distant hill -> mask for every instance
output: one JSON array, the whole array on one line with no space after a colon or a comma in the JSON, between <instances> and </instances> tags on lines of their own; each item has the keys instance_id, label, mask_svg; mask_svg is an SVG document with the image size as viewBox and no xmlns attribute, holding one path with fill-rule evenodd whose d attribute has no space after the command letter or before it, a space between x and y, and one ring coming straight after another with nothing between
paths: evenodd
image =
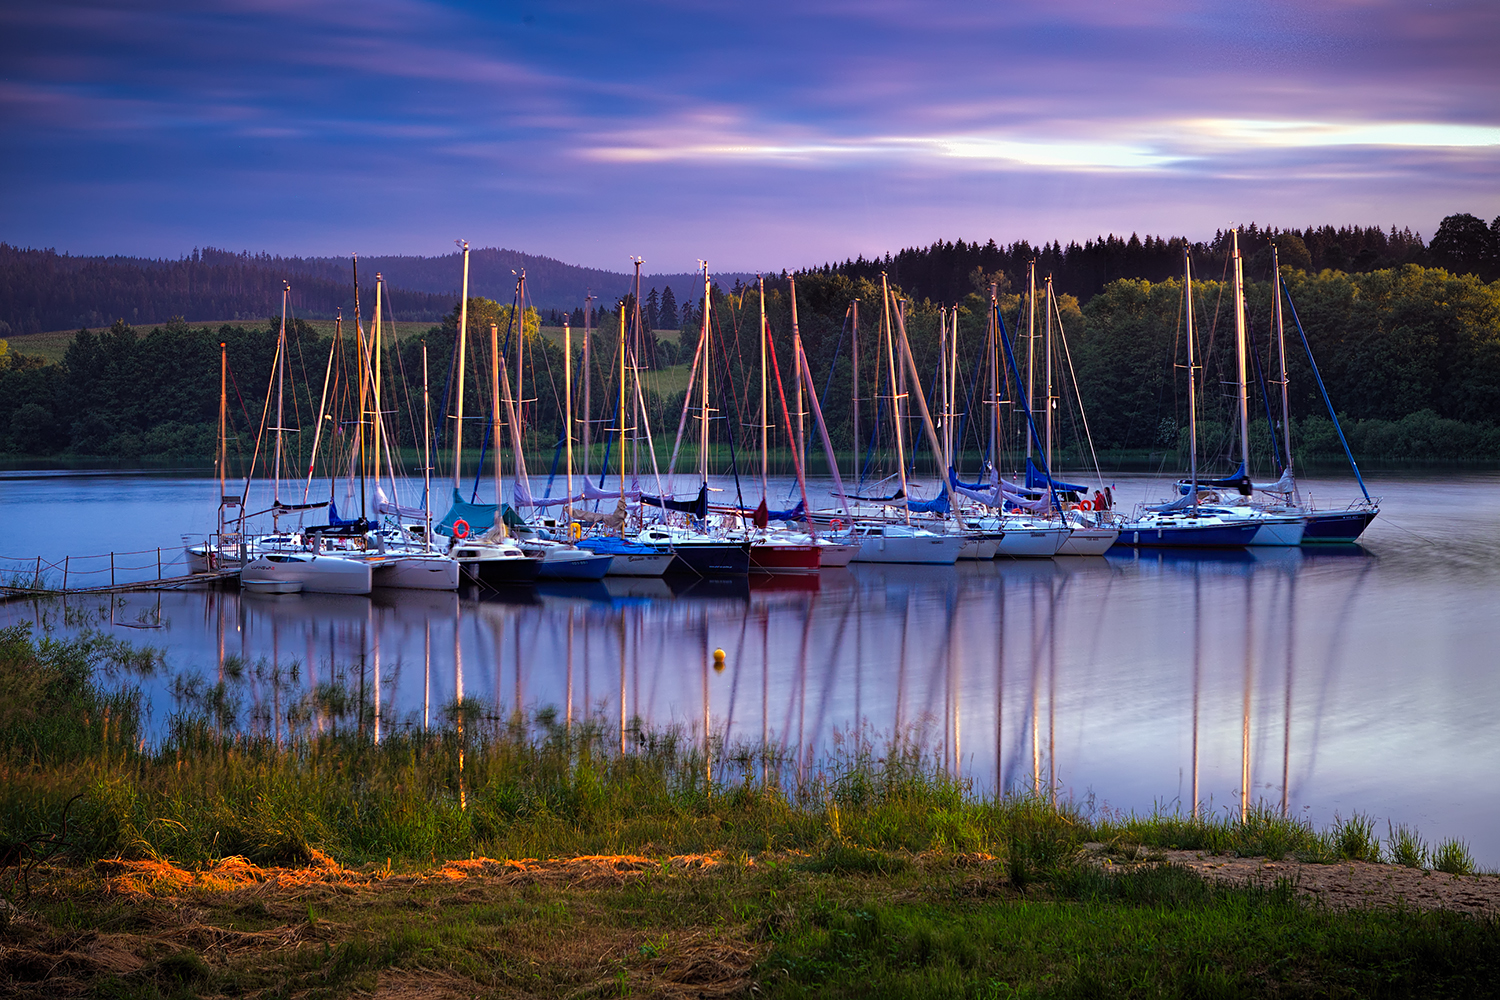
<instances>
[{"instance_id":1,"label":"distant hill","mask_svg":"<svg viewBox=\"0 0 1500 1000\"><path fill-rule=\"evenodd\" d=\"M330 319L340 310L353 315L353 271L350 259L285 257L204 248L176 261L123 256L83 257L0 244L0 337L58 330L107 327L119 318L135 326L163 323L172 318L261 321L280 312L283 281L290 282L292 313L306 319ZM632 275L575 266L515 251L488 248L471 251L470 294L508 302L514 293L514 271L526 270L529 303L543 310L570 310L581 305L590 290L606 306L629 291ZM376 272L383 274L391 289L391 306L401 321L438 321L457 303L462 273L460 253L440 257L380 256L360 259L361 307L369 316ZM672 285L679 301L689 300L700 279L694 274L657 274L643 277L643 292ZM730 274L712 276L722 288L753 276Z\"/></svg>"},{"instance_id":2,"label":"distant hill","mask_svg":"<svg viewBox=\"0 0 1500 1000\"><path fill-rule=\"evenodd\" d=\"M600 302L613 303L631 290L633 274L572 265L550 258L507 249L477 248L470 252L470 294L508 302L514 294L516 274L525 269L530 303L541 309L571 310L582 305L590 290ZM362 285L379 272L396 288L458 297L462 278L462 252L435 257L403 256L372 256L359 258ZM278 263L297 272L334 280L350 281L351 263L350 258L274 258ZM650 273L642 275L642 294L671 285L678 302L693 298L693 288L701 294L701 275L697 273ZM742 272L721 274L711 272L711 279L722 288L730 288L737 279L748 284L755 275Z\"/></svg>"}]
</instances>

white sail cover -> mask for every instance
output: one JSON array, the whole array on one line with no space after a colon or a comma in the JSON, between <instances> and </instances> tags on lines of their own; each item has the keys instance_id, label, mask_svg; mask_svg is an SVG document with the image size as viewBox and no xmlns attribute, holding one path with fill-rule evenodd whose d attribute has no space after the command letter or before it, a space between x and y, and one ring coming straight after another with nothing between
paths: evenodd
<instances>
[{"instance_id":1,"label":"white sail cover","mask_svg":"<svg viewBox=\"0 0 1500 1000\"><path fill-rule=\"evenodd\" d=\"M1005 509L1019 508L1035 512L1048 511L1051 501L1045 496L1033 500L1019 492L1020 487L1001 480L997 473L992 473L991 484L989 490L979 490L966 487L958 481L956 475L950 475L950 484L953 491L990 507Z\"/></svg>"},{"instance_id":2,"label":"white sail cover","mask_svg":"<svg viewBox=\"0 0 1500 1000\"><path fill-rule=\"evenodd\" d=\"M388 514L406 518L425 519L427 515L426 509L421 507L406 507L390 501L385 495L381 486L377 484L375 489L377 505L377 510L382 514Z\"/></svg>"},{"instance_id":3,"label":"white sail cover","mask_svg":"<svg viewBox=\"0 0 1500 1000\"><path fill-rule=\"evenodd\" d=\"M1290 494L1296 491L1296 485L1292 470L1288 468L1282 472L1281 476L1276 482L1269 484L1254 484L1254 488L1260 491L1283 494Z\"/></svg>"}]
</instances>

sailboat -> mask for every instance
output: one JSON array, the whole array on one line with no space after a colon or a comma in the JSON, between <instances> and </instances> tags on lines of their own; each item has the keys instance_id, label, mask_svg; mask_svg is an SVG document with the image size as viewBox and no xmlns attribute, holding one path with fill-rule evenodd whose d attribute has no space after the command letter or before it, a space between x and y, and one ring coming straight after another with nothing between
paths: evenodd
<instances>
[{"instance_id":1,"label":"sailboat","mask_svg":"<svg viewBox=\"0 0 1500 1000\"><path fill-rule=\"evenodd\" d=\"M737 539L714 536L701 529L671 525L664 521L643 527L638 537L640 542L669 546L683 566L701 576L741 576L749 573L751 543L747 538ZM700 429L698 450L700 490L696 502L669 501L664 495L657 500L663 511L676 510L695 516L701 525L706 523L707 509L710 407L709 402L709 369L712 307L711 286L707 262L701 261L703 277L703 322L700 335L701 377L699 388Z\"/></svg>"},{"instance_id":2,"label":"sailboat","mask_svg":"<svg viewBox=\"0 0 1500 1000\"><path fill-rule=\"evenodd\" d=\"M1284 459L1282 474L1277 483L1262 489L1281 495L1284 505L1294 508L1304 518L1305 527L1301 540L1302 544L1334 543L1352 544L1379 514L1379 503L1370 494L1352 454L1328 394L1290 294L1280 273L1278 251L1273 243L1272 247L1274 312L1279 360L1281 394L1282 436ZM1363 497L1341 510L1314 510L1311 505L1302 503L1294 474L1290 437L1289 394L1285 352L1285 330L1282 306L1283 299L1290 308L1314 378Z\"/></svg>"},{"instance_id":3,"label":"sailboat","mask_svg":"<svg viewBox=\"0 0 1500 1000\"><path fill-rule=\"evenodd\" d=\"M1258 528L1248 545L1293 546L1300 544L1305 528L1305 519L1300 511L1282 504L1258 505L1251 503L1254 487L1250 479L1248 383L1247 361L1248 339L1243 280L1243 259L1238 246L1238 230L1231 230L1232 252L1233 307L1236 329L1238 410L1240 449L1240 466L1234 476L1223 480L1211 480L1204 484L1219 489L1233 488L1237 493L1230 498L1198 504L1204 511L1230 520L1254 523Z\"/></svg>"},{"instance_id":4,"label":"sailboat","mask_svg":"<svg viewBox=\"0 0 1500 1000\"><path fill-rule=\"evenodd\" d=\"M1042 474L1028 460L1027 471L1027 486L1033 488L1050 487L1083 497L1084 501L1071 501L1062 517L1071 531L1055 553L1063 556L1100 556L1109 550L1118 538L1119 528L1108 521L1108 511L1093 509L1096 501L1088 499L1088 487L1058 482ZM1048 274L1045 284L1045 420L1045 456L1048 469L1054 468L1054 416L1057 397L1054 390L1053 365L1055 354L1053 343L1053 321L1055 317L1065 353L1067 353L1066 334L1062 327L1060 310L1055 297L1052 276ZM1034 314L1036 293L1035 260L1029 266L1030 312ZM1095 475L1100 487L1093 492L1101 507L1105 505L1102 477L1095 462ZM1087 418L1079 398L1080 414L1087 432ZM1069 367L1071 372L1071 357L1068 353Z\"/></svg>"},{"instance_id":5,"label":"sailboat","mask_svg":"<svg viewBox=\"0 0 1500 1000\"><path fill-rule=\"evenodd\" d=\"M1188 491L1176 499L1138 511L1135 517L1122 523L1117 544L1130 547L1237 548L1247 545L1260 529L1260 525L1244 519L1232 519L1201 508L1197 459L1197 424L1195 342L1190 253L1185 247L1183 296L1187 347L1189 400L1190 476Z\"/></svg>"},{"instance_id":6,"label":"sailboat","mask_svg":"<svg viewBox=\"0 0 1500 1000\"><path fill-rule=\"evenodd\" d=\"M860 549L853 561L869 563L907 563L949 565L955 564L966 541L959 531L937 532L911 522L912 505L909 499L906 476L906 459L901 402L906 396L898 391L895 356L897 342L892 327L891 294L886 276L882 273L882 331L891 397L897 466L900 482L901 522L889 518L856 520L850 530L851 539L860 541ZM941 468L948 467L942 444L935 432L905 334L904 319L899 309L894 312L899 329L904 373L908 374ZM940 506L951 509L949 484L944 480Z\"/></svg>"},{"instance_id":7,"label":"sailboat","mask_svg":"<svg viewBox=\"0 0 1500 1000\"><path fill-rule=\"evenodd\" d=\"M1061 509L1049 476L1044 476L1041 490L1029 490L1001 479L998 470L1000 441L999 411L1009 374L1014 374L1027 435L1029 453L1039 440L1029 396L1025 391L999 308L997 284L990 287L989 330L985 352L989 370L989 481L962 482L954 465L947 466L951 491L994 512L965 512L964 523L968 528L1000 532L997 556L1005 558L1048 558L1056 554L1073 532L1068 525L1047 516L1049 511ZM1050 469L1045 455L1042 462Z\"/></svg>"},{"instance_id":8,"label":"sailboat","mask_svg":"<svg viewBox=\"0 0 1500 1000\"><path fill-rule=\"evenodd\" d=\"M500 419L500 365L494 328L492 334L491 423L496 454L495 471L495 502L491 505L464 501L460 489L461 478L468 298L469 248L467 241L457 241L462 250L463 273L457 347L453 458L453 498L448 513L432 529L451 538L449 553L471 579L492 586L523 584L533 582L539 573L541 559L527 555L508 536L501 516Z\"/></svg>"},{"instance_id":9,"label":"sailboat","mask_svg":"<svg viewBox=\"0 0 1500 1000\"><path fill-rule=\"evenodd\" d=\"M363 559L322 552L315 537L310 549L301 534L281 532L279 518L292 511L324 505L320 504L287 505L282 503L279 492L283 457L285 359L286 355L286 325L290 288L284 281L282 317L277 340L275 367L272 376L276 399L276 416L273 468L273 533L246 545L244 562L240 574L241 587L254 592L281 593L309 592L344 594L369 594L372 588L372 565ZM243 498L241 502L240 532L243 537Z\"/></svg>"}]
</instances>

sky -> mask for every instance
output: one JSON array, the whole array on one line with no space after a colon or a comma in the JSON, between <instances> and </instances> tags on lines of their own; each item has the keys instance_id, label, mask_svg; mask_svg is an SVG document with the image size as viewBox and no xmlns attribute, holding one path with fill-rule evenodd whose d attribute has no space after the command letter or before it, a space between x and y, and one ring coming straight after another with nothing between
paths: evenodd
<instances>
[{"instance_id":1,"label":"sky","mask_svg":"<svg viewBox=\"0 0 1500 1000\"><path fill-rule=\"evenodd\" d=\"M1408 226L1428 239L1446 214L1500 215L1500 3L1490 0L1165 1L1161 0L839 0L593 3L271 0L99 2L0 0L0 241L75 253L179 257L198 246L294 255L446 254L457 238L625 272L638 254L649 272L689 271L703 258L716 271L782 270L946 240L1083 240L1111 232L1208 237L1235 224Z\"/></svg>"}]
</instances>

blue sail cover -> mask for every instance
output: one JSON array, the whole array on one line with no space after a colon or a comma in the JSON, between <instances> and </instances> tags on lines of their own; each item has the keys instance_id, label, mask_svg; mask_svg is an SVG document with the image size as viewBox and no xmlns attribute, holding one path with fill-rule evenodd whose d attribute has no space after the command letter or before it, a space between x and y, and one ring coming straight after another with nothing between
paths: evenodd
<instances>
[{"instance_id":1,"label":"blue sail cover","mask_svg":"<svg viewBox=\"0 0 1500 1000\"><path fill-rule=\"evenodd\" d=\"M1242 462L1235 472L1228 477L1210 479L1200 478L1196 481L1198 487L1220 489L1237 488L1243 495L1249 495L1252 491L1252 483ZM1192 485L1191 481L1178 481L1178 492L1185 495L1190 491Z\"/></svg>"},{"instance_id":2,"label":"blue sail cover","mask_svg":"<svg viewBox=\"0 0 1500 1000\"><path fill-rule=\"evenodd\" d=\"M799 522L805 519L805 503L800 499L794 507L788 510L767 510L767 520L793 522Z\"/></svg>"},{"instance_id":3,"label":"blue sail cover","mask_svg":"<svg viewBox=\"0 0 1500 1000\"><path fill-rule=\"evenodd\" d=\"M1090 490L1087 486L1067 483L1056 480L1043 473L1034 463L1029 456L1026 460L1026 485L1027 489L1046 490L1049 485L1058 490L1086 493Z\"/></svg>"},{"instance_id":4,"label":"blue sail cover","mask_svg":"<svg viewBox=\"0 0 1500 1000\"><path fill-rule=\"evenodd\" d=\"M701 520L707 517L707 488L705 484L700 487L700 492L695 500L687 501L680 501L666 497L656 497L641 493L640 502L644 505L661 507L662 509L687 513Z\"/></svg>"},{"instance_id":5,"label":"blue sail cover","mask_svg":"<svg viewBox=\"0 0 1500 1000\"><path fill-rule=\"evenodd\" d=\"M329 523L333 526L347 526L355 523L355 519L345 519L340 517L337 510L335 503L331 498L328 505L329 511Z\"/></svg>"},{"instance_id":6,"label":"blue sail cover","mask_svg":"<svg viewBox=\"0 0 1500 1000\"><path fill-rule=\"evenodd\" d=\"M927 513L946 514L952 511L946 492L929 501L923 501L908 499L905 504L909 511L920 513Z\"/></svg>"}]
</instances>

